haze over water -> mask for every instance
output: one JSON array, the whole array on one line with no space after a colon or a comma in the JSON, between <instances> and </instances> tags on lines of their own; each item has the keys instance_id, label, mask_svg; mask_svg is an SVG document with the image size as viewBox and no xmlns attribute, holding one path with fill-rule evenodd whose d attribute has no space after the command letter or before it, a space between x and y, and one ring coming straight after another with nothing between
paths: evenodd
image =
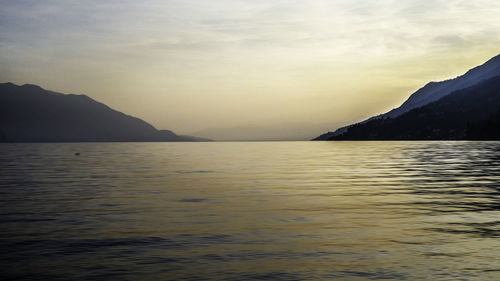
<instances>
[{"instance_id":1,"label":"haze over water","mask_svg":"<svg viewBox=\"0 0 500 281\"><path fill-rule=\"evenodd\" d=\"M14 279L131 280L476 280L498 280L500 276L500 188L500 142L261 142L257 143L76 143L54 144L0 144L0 258L3 267L0 276Z\"/></svg>"}]
</instances>

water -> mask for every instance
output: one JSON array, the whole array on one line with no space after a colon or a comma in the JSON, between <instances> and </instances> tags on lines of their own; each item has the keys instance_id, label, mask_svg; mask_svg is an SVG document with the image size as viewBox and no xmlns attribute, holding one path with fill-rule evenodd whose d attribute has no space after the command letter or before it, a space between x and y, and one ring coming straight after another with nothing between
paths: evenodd
<instances>
[{"instance_id":1,"label":"water","mask_svg":"<svg viewBox=\"0 0 500 281\"><path fill-rule=\"evenodd\" d=\"M0 279L58 280L401 280L500 280L500 142L276 142L254 143L142 143L0 144Z\"/></svg>"}]
</instances>

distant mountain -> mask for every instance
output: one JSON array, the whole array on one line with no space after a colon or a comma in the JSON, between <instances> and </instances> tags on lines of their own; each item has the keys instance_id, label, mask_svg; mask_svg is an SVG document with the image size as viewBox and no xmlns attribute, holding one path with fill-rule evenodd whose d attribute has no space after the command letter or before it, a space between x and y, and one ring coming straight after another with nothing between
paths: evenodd
<instances>
[{"instance_id":1,"label":"distant mountain","mask_svg":"<svg viewBox=\"0 0 500 281\"><path fill-rule=\"evenodd\" d=\"M456 91L438 100L421 107L413 109L394 118L390 117L375 119L349 127L344 133L332 137L331 140L500 140L500 75L470 87Z\"/></svg>"},{"instance_id":2,"label":"distant mountain","mask_svg":"<svg viewBox=\"0 0 500 281\"><path fill-rule=\"evenodd\" d=\"M468 71L464 74L456 78L438 82L430 82L410 96L401 106L381 115L375 116L357 124L342 127L333 132L329 132L318 137L314 140L328 140L344 133L352 126L365 123L376 119L395 118L413 109L421 107L438 100L458 90L464 89L496 76L500 75L500 55L497 55L481 65Z\"/></svg>"},{"instance_id":3,"label":"distant mountain","mask_svg":"<svg viewBox=\"0 0 500 281\"><path fill-rule=\"evenodd\" d=\"M172 141L200 141L205 139L187 136L179 136L168 130L157 130L151 125L142 120L117 111L84 95L63 94L45 90L38 86L29 84L20 86L10 83L0 83L0 141L7 142L120 142L131 141L135 142Z\"/></svg>"},{"instance_id":4,"label":"distant mountain","mask_svg":"<svg viewBox=\"0 0 500 281\"><path fill-rule=\"evenodd\" d=\"M321 132L326 130L331 127L331 123L319 124L297 123L286 123L282 124L273 124L257 126L246 126L222 128L211 128L193 132L192 135L204 137L219 141L301 141L310 140L313 136L317 135Z\"/></svg>"}]
</instances>

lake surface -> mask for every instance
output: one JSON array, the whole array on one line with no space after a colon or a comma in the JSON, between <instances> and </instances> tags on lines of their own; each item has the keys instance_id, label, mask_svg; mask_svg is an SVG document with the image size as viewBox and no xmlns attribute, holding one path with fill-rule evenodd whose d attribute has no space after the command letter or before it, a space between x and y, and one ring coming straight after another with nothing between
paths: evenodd
<instances>
[{"instance_id":1,"label":"lake surface","mask_svg":"<svg viewBox=\"0 0 500 281\"><path fill-rule=\"evenodd\" d=\"M500 280L500 142L252 142L248 143L88 143L56 144L0 144L0 278L40 280Z\"/></svg>"}]
</instances>

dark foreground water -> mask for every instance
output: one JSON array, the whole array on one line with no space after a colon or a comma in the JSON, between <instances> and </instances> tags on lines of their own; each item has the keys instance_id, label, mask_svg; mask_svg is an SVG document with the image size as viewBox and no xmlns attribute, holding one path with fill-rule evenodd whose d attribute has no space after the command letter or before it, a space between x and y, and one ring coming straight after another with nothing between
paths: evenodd
<instances>
[{"instance_id":1,"label":"dark foreground water","mask_svg":"<svg viewBox=\"0 0 500 281\"><path fill-rule=\"evenodd\" d=\"M57 280L466 280L500 280L500 142L271 142L267 143L133 143L57 144L0 144L0 279Z\"/></svg>"}]
</instances>

